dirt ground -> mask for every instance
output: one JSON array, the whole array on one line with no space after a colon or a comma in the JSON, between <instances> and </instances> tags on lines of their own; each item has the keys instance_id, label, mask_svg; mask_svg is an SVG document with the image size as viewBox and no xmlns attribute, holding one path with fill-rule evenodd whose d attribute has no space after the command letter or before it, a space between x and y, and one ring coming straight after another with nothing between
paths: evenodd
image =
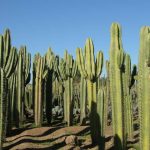
<instances>
[{"instance_id":1,"label":"dirt ground","mask_svg":"<svg viewBox=\"0 0 150 150\"><path fill-rule=\"evenodd\" d=\"M36 149L41 150L80 150L92 149L95 150L99 148L97 146L93 146L91 142L90 131L90 127L88 126L81 126L63 127L59 126L57 127L48 127L32 128L28 127L20 129L13 129L10 134L11 135L7 136L6 141L4 144L4 150L32 150ZM113 143L112 130L111 126L109 126L106 128L105 139L105 149L108 150L112 150ZM66 145L65 140L68 135L76 135L78 140L77 144L75 145Z\"/></svg>"}]
</instances>

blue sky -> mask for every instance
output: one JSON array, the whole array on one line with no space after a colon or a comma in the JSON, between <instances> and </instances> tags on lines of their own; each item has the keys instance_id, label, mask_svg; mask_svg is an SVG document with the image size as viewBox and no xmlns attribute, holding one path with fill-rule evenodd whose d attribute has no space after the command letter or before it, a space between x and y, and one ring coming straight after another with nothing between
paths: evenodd
<instances>
[{"instance_id":1,"label":"blue sky","mask_svg":"<svg viewBox=\"0 0 150 150\"><path fill-rule=\"evenodd\" d=\"M32 56L39 51L43 55L46 51L48 47L52 47L54 52L62 57L65 49L75 57L75 51L77 47L83 47L85 43L86 38L90 37L93 39L95 47L95 52L101 50L104 52L105 60L109 58L110 32L110 27L112 22L119 22L122 27L122 35L124 50L130 54L132 59L132 63L138 63L139 37L139 32L141 27L145 25L150 25L150 2L146 1L130 0L29 0L0 0L0 33L3 33L4 29L8 28L11 30L12 40L12 44L18 48L22 45L26 45Z\"/></svg>"}]
</instances>

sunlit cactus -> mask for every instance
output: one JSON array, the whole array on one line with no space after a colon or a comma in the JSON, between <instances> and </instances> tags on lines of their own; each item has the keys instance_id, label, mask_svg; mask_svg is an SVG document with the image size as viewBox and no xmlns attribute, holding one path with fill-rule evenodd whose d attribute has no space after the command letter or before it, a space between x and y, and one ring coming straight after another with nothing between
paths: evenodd
<instances>
[{"instance_id":1,"label":"sunlit cactus","mask_svg":"<svg viewBox=\"0 0 150 150\"><path fill-rule=\"evenodd\" d=\"M0 140L1 144L0 145L0 149L2 149L2 143L5 139L6 130L7 124L8 110L8 106L9 102L8 97L9 92L8 91L8 80L11 76L15 69L17 62L18 57L17 56L17 51L15 47L11 47L11 44L10 31L7 29L4 34L5 35L0 35L0 61L1 75L0 88L1 86L0 95L1 97L0 102L1 106L0 107L0 115L1 113L0 122Z\"/></svg>"},{"instance_id":2,"label":"sunlit cactus","mask_svg":"<svg viewBox=\"0 0 150 150\"><path fill-rule=\"evenodd\" d=\"M150 104L150 83L149 85L150 79L150 27L144 27L141 29L140 38L140 48L139 53L138 76L137 80L138 82L138 99L139 107L140 125L140 150L146 150L150 149L150 116L148 115L150 112L150 108L149 110Z\"/></svg>"},{"instance_id":3,"label":"sunlit cactus","mask_svg":"<svg viewBox=\"0 0 150 150\"><path fill-rule=\"evenodd\" d=\"M99 119L100 119L97 114L97 100L96 85L97 79L100 75L102 71L103 63L103 54L100 50L97 54L96 59L95 61L94 54L94 46L91 38L90 38L86 40L85 49L85 51L84 56L82 50L83 49L77 48L76 52L77 58L77 62L78 66L81 76L85 78L87 82L87 96L90 115L90 120L92 141L95 142L99 142L98 139L100 132L96 132L98 131L95 129L99 128Z\"/></svg>"},{"instance_id":4,"label":"sunlit cactus","mask_svg":"<svg viewBox=\"0 0 150 150\"><path fill-rule=\"evenodd\" d=\"M125 55L123 50L121 38L121 28L119 24L115 23L113 23L111 27L111 35L110 54L110 93L112 108L112 116L113 128L113 132L115 136L115 149L120 150L125 149L126 144L126 140L124 128L124 120L123 115L124 117L124 111L123 107L124 103L123 94L123 80L122 82L123 74L124 56Z\"/></svg>"},{"instance_id":5,"label":"sunlit cactus","mask_svg":"<svg viewBox=\"0 0 150 150\"><path fill-rule=\"evenodd\" d=\"M46 76L48 71L45 68L45 63L44 58L42 58L38 53L35 57L35 58L34 62L36 66L35 67L36 72L35 83L35 92L34 90L35 94L34 107L34 113L35 125L37 126L41 126L43 121L43 98L44 94L43 91L44 93L43 88L43 80Z\"/></svg>"},{"instance_id":6,"label":"sunlit cactus","mask_svg":"<svg viewBox=\"0 0 150 150\"><path fill-rule=\"evenodd\" d=\"M25 46L23 46L20 48L17 69L17 106L16 111L17 109L16 116L16 125L20 127L23 125L24 118L24 114L25 98L25 88L28 83L29 83L30 79L30 75L31 59L31 55L29 52L28 54Z\"/></svg>"},{"instance_id":7,"label":"sunlit cactus","mask_svg":"<svg viewBox=\"0 0 150 150\"><path fill-rule=\"evenodd\" d=\"M73 123L73 78L75 77L77 70L77 66L76 62L71 55L70 56L66 50L64 54L64 59L61 59L59 66L59 70L60 74L59 75L62 81L63 81L64 87L65 88L64 91L64 121L66 121L68 126L72 125Z\"/></svg>"}]
</instances>

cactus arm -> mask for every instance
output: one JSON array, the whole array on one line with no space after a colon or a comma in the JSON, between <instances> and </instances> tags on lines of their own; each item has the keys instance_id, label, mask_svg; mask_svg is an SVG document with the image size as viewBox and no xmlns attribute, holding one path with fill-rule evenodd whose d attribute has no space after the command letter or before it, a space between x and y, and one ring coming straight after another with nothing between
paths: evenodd
<instances>
[{"instance_id":1,"label":"cactus arm","mask_svg":"<svg viewBox=\"0 0 150 150\"><path fill-rule=\"evenodd\" d=\"M7 64L5 68L6 76L8 79L14 70L14 67L15 69L17 62L16 64L17 60L17 52L16 48L13 47L10 52L10 55L9 55Z\"/></svg>"},{"instance_id":2,"label":"cactus arm","mask_svg":"<svg viewBox=\"0 0 150 150\"><path fill-rule=\"evenodd\" d=\"M3 37L4 36L0 35L0 67L3 67L3 63L4 51L4 44Z\"/></svg>"},{"instance_id":3,"label":"cactus arm","mask_svg":"<svg viewBox=\"0 0 150 150\"><path fill-rule=\"evenodd\" d=\"M89 80L93 80L95 76L95 68L94 53L94 46L92 41L89 37L86 41L85 50L86 55L85 56L86 61L87 65L86 63L86 69L88 76Z\"/></svg>"},{"instance_id":4,"label":"cactus arm","mask_svg":"<svg viewBox=\"0 0 150 150\"><path fill-rule=\"evenodd\" d=\"M4 36L4 47L5 51L4 56L4 66L6 66L9 55L10 54L11 44L10 32L8 28L5 32L3 38Z\"/></svg>"},{"instance_id":5,"label":"cactus arm","mask_svg":"<svg viewBox=\"0 0 150 150\"><path fill-rule=\"evenodd\" d=\"M29 52L27 55L25 64L26 64L25 77L25 83L28 84L30 80L30 75L31 61L31 54Z\"/></svg>"},{"instance_id":6,"label":"cactus arm","mask_svg":"<svg viewBox=\"0 0 150 150\"><path fill-rule=\"evenodd\" d=\"M78 67L82 76L86 78L87 77L87 73L85 69L84 63L84 59L82 51L82 49L78 48L76 50L77 61Z\"/></svg>"},{"instance_id":7,"label":"cactus arm","mask_svg":"<svg viewBox=\"0 0 150 150\"><path fill-rule=\"evenodd\" d=\"M96 76L99 77L99 75L100 75L102 71L103 61L103 54L100 50L97 54L96 61Z\"/></svg>"}]
</instances>

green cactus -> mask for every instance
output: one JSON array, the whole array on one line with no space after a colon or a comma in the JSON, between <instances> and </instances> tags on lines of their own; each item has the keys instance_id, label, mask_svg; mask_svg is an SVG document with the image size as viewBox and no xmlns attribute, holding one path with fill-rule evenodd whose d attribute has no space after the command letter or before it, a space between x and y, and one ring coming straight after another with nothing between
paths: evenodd
<instances>
[{"instance_id":1,"label":"green cactus","mask_svg":"<svg viewBox=\"0 0 150 150\"><path fill-rule=\"evenodd\" d=\"M81 76L80 87L80 122L82 125L85 124L85 120L87 111L87 84L85 78Z\"/></svg>"},{"instance_id":2,"label":"green cactus","mask_svg":"<svg viewBox=\"0 0 150 150\"><path fill-rule=\"evenodd\" d=\"M17 69L17 106L16 111L17 109L16 116L16 124L19 128L20 127L23 125L24 118L24 114L25 98L25 88L28 83L29 83L30 79L30 75L31 59L31 54L26 52L26 47L21 47L19 53L19 59Z\"/></svg>"},{"instance_id":3,"label":"green cactus","mask_svg":"<svg viewBox=\"0 0 150 150\"><path fill-rule=\"evenodd\" d=\"M55 71L56 72L57 72L58 62L57 56L54 55L50 47L47 52L43 58L38 54L35 57L33 65L33 83L35 86L33 85L33 92L34 106L34 110L35 122L36 126L40 126L42 125L43 117L43 108L45 107L46 114L46 118L49 125L51 123L52 115L52 97L53 99L52 90L52 84L56 77Z\"/></svg>"},{"instance_id":4,"label":"green cactus","mask_svg":"<svg viewBox=\"0 0 150 150\"><path fill-rule=\"evenodd\" d=\"M78 65L81 75L82 76L86 79L87 79L88 96L88 102L90 111L91 111L91 107L92 101L95 102L96 102L96 80L99 76L101 74L103 61L103 56L102 52L98 52L96 60L96 63L94 60L94 46L92 41L89 37L89 39L87 39L85 47L85 55L83 58L82 50L78 48L77 49L77 59Z\"/></svg>"},{"instance_id":5,"label":"green cactus","mask_svg":"<svg viewBox=\"0 0 150 150\"><path fill-rule=\"evenodd\" d=\"M122 45L121 36L121 28L119 24L115 23L113 23L111 27L111 35L110 54L110 93L112 108L112 116L113 128L113 132L115 136L115 149L120 150L125 149L126 145L126 140L124 128L124 112L123 107L124 103L123 96L123 83L122 79L123 73L124 58L124 54Z\"/></svg>"},{"instance_id":6,"label":"green cactus","mask_svg":"<svg viewBox=\"0 0 150 150\"><path fill-rule=\"evenodd\" d=\"M5 139L6 129L6 125L8 113L8 103L9 105L8 99L9 95L8 86L8 80L11 76L15 69L17 62L17 51L15 47L11 47L11 44L10 31L7 29L4 34L5 35L0 35L0 61L1 75L0 88L1 86L0 95L1 97L0 102L1 106L0 107L1 114L0 121L1 122L0 127L0 140L1 144L0 145L0 149L2 149L2 144Z\"/></svg>"},{"instance_id":7,"label":"green cactus","mask_svg":"<svg viewBox=\"0 0 150 150\"><path fill-rule=\"evenodd\" d=\"M97 100L96 85L97 79L100 75L102 71L103 61L103 53L99 51L97 54L96 60L95 62L94 55L94 46L92 41L89 37L89 39L87 39L85 46L85 52L84 57L82 51L80 48L77 48L76 53L77 57L77 61L79 69L81 76L82 76L86 79L87 83L87 89L88 95L87 93L88 99L88 103L90 115L90 119L91 129L92 134L91 134L93 142L99 142L98 139L100 133L96 131L98 130L95 129L99 128L99 124L100 120L99 116L97 114Z\"/></svg>"},{"instance_id":8,"label":"green cactus","mask_svg":"<svg viewBox=\"0 0 150 150\"><path fill-rule=\"evenodd\" d=\"M132 73L131 72L131 60L129 55L127 54L126 53L125 60L125 64L123 78L123 85L124 101L124 117L126 136L131 139L132 137L133 139L133 122L132 107L131 92L132 85L134 84L134 81L132 80L136 74Z\"/></svg>"},{"instance_id":9,"label":"green cactus","mask_svg":"<svg viewBox=\"0 0 150 150\"><path fill-rule=\"evenodd\" d=\"M3 142L5 141L6 129L7 113L8 109L7 106L8 108L7 103L8 105L7 99L8 101L7 96L7 80L5 76L5 74L2 68L0 71L0 149L2 149Z\"/></svg>"},{"instance_id":10,"label":"green cactus","mask_svg":"<svg viewBox=\"0 0 150 150\"><path fill-rule=\"evenodd\" d=\"M104 124L105 126L104 121L104 109L105 97L105 93L103 87L98 90L97 107L97 112L100 117L100 132L99 130L100 134L100 135L104 136Z\"/></svg>"},{"instance_id":11,"label":"green cactus","mask_svg":"<svg viewBox=\"0 0 150 150\"><path fill-rule=\"evenodd\" d=\"M149 107L150 105L150 83L149 85L150 77L150 27L144 27L141 29L140 38L140 48L139 53L138 76L138 99L139 107L140 125L140 150L146 150L150 149L150 116L148 115L150 111Z\"/></svg>"},{"instance_id":12,"label":"green cactus","mask_svg":"<svg viewBox=\"0 0 150 150\"><path fill-rule=\"evenodd\" d=\"M45 91L44 96L44 101L46 105L46 117L48 124L50 124L52 119L52 105L53 93L53 89L52 85L55 80L56 80L58 67L59 62L58 57L54 55L51 48L49 48L45 56L46 67L48 71L48 73L45 79L44 80L44 86L45 90L43 91Z\"/></svg>"},{"instance_id":13,"label":"green cactus","mask_svg":"<svg viewBox=\"0 0 150 150\"><path fill-rule=\"evenodd\" d=\"M33 85L29 84L25 87L25 106L26 110L30 110L33 104L32 101L32 86Z\"/></svg>"},{"instance_id":14,"label":"green cactus","mask_svg":"<svg viewBox=\"0 0 150 150\"><path fill-rule=\"evenodd\" d=\"M59 67L59 73L60 71L59 75L61 79L63 82L65 90L64 91L64 121L66 121L68 126L72 125L73 121L73 78L75 77L77 70L77 66L76 61L74 61L72 56L67 53L69 52L65 51L64 58L65 59L61 59Z\"/></svg>"},{"instance_id":15,"label":"green cactus","mask_svg":"<svg viewBox=\"0 0 150 150\"><path fill-rule=\"evenodd\" d=\"M104 128L106 128L108 119L108 107L110 100L110 63L107 59L106 64L106 70L107 74L106 83L106 96L105 107L105 111L104 111L105 113L104 118L105 116L104 121L105 121L104 124L105 122Z\"/></svg>"},{"instance_id":16,"label":"green cactus","mask_svg":"<svg viewBox=\"0 0 150 150\"><path fill-rule=\"evenodd\" d=\"M8 133L15 124L14 119L15 121L15 113L14 115L15 109L16 104L15 106L15 104L16 100L15 102L16 96L16 75L14 72L12 75L8 80L9 89L8 96L9 101L8 102L8 110L10 110L10 112L8 116L8 120L7 131Z\"/></svg>"},{"instance_id":17,"label":"green cactus","mask_svg":"<svg viewBox=\"0 0 150 150\"><path fill-rule=\"evenodd\" d=\"M42 100L44 95L43 91L44 93L43 86L43 81L45 77L46 77L48 72L46 68L45 70L45 62L44 58L43 58L38 54L36 55L35 56L35 62L34 60L35 66L36 75L35 80L35 92L34 107L34 115L35 125L37 126L41 126L43 121L43 102Z\"/></svg>"}]
</instances>

